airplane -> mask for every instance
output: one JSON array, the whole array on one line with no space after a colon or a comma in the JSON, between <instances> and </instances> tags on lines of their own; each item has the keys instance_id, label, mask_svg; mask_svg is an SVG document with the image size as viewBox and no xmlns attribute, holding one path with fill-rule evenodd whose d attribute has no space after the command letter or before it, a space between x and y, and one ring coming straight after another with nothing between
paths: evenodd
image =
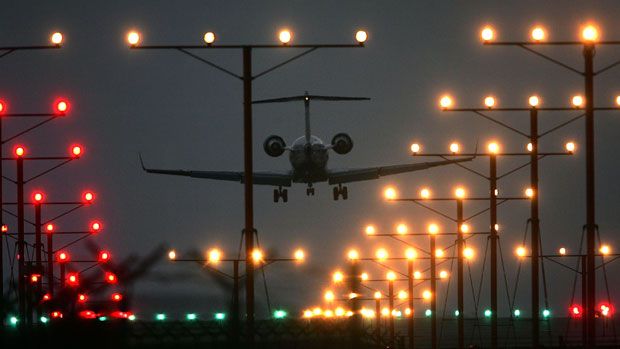
<instances>
[{"instance_id":1,"label":"airplane","mask_svg":"<svg viewBox=\"0 0 620 349\"><path fill-rule=\"evenodd\" d=\"M306 92L304 95L254 101L253 104L279 103L298 101L303 101L305 109L305 135L296 139L292 144L287 145L282 137L275 135L270 136L263 142L263 149L270 157L278 157L288 151L291 170L279 172L271 171L258 171L253 173L253 184L258 185L274 186L273 200L277 203L281 198L283 202L288 202L288 191L282 187L289 187L294 183L302 183L307 185L306 196L314 196L315 192L314 183L326 182L333 186L333 200L348 199L348 188L342 184L354 182L379 179L381 177L423 170L434 167L452 164L465 161L471 161L474 157L452 160L349 169L327 169L330 149L340 156L349 153L353 148L353 140L347 133L338 133L332 139L330 144L324 144L322 140L311 134L310 119L310 101L365 101L371 98L311 95ZM244 171L205 171L160 169L146 168L140 154L140 160L143 171L149 173L182 176L206 179L240 182L244 183Z\"/></svg>"}]
</instances>

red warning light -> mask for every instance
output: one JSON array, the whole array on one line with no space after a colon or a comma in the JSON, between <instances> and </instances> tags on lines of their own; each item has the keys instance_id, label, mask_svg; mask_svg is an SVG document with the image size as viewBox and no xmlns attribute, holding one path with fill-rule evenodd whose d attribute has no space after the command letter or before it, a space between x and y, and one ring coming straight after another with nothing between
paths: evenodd
<instances>
[{"instance_id":1,"label":"red warning light","mask_svg":"<svg viewBox=\"0 0 620 349\"><path fill-rule=\"evenodd\" d=\"M117 277L114 273L110 272L106 272L105 275L105 280L107 283L114 284L118 282Z\"/></svg>"},{"instance_id":2,"label":"red warning light","mask_svg":"<svg viewBox=\"0 0 620 349\"><path fill-rule=\"evenodd\" d=\"M35 192L33 195L33 201L34 199L35 203L39 203L43 201L44 197L43 193L39 192Z\"/></svg>"},{"instance_id":3,"label":"red warning light","mask_svg":"<svg viewBox=\"0 0 620 349\"><path fill-rule=\"evenodd\" d=\"M116 302L118 302L122 300L123 296L119 293L114 293L113 295L112 293L111 299Z\"/></svg>"},{"instance_id":4,"label":"red warning light","mask_svg":"<svg viewBox=\"0 0 620 349\"><path fill-rule=\"evenodd\" d=\"M82 155L83 151L83 149L81 146L77 145L72 145L71 148L71 153L73 157L78 158Z\"/></svg>"},{"instance_id":5,"label":"red warning light","mask_svg":"<svg viewBox=\"0 0 620 349\"><path fill-rule=\"evenodd\" d=\"M113 318L126 319L134 313L131 312L119 311L115 311L110 314Z\"/></svg>"},{"instance_id":6,"label":"red warning light","mask_svg":"<svg viewBox=\"0 0 620 349\"><path fill-rule=\"evenodd\" d=\"M91 232L95 233L99 232L102 228L102 224L98 221L93 221L90 226Z\"/></svg>"},{"instance_id":7,"label":"red warning light","mask_svg":"<svg viewBox=\"0 0 620 349\"><path fill-rule=\"evenodd\" d=\"M75 286L79 285L79 278L77 273L68 273L67 276L67 284L71 286Z\"/></svg>"},{"instance_id":8,"label":"red warning light","mask_svg":"<svg viewBox=\"0 0 620 349\"><path fill-rule=\"evenodd\" d=\"M37 283L40 279L41 275L39 274L32 274L30 277L31 284L32 283Z\"/></svg>"},{"instance_id":9,"label":"red warning light","mask_svg":"<svg viewBox=\"0 0 620 349\"><path fill-rule=\"evenodd\" d=\"M25 154L25 148L22 146L16 146L14 149L14 154L18 157L23 157Z\"/></svg>"},{"instance_id":10,"label":"red warning light","mask_svg":"<svg viewBox=\"0 0 620 349\"><path fill-rule=\"evenodd\" d=\"M60 115L67 113L69 109L69 102L63 99L60 99L55 102L55 108L56 114L62 114Z\"/></svg>"},{"instance_id":11,"label":"red warning light","mask_svg":"<svg viewBox=\"0 0 620 349\"><path fill-rule=\"evenodd\" d=\"M613 305L605 303L601 303L603 304L600 304L598 308L599 308L600 315L604 317L610 317L612 316L614 312L614 308Z\"/></svg>"},{"instance_id":12,"label":"red warning light","mask_svg":"<svg viewBox=\"0 0 620 349\"><path fill-rule=\"evenodd\" d=\"M51 313L51 317L54 318L59 319L57 318L62 318L63 316L62 312L58 311L54 311Z\"/></svg>"},{"instance_id":13,"label":"red warning light","mask_svg":"<svg viewBox=\"0 0 620 349\"><path fill-rule=\"evenodd\" d=\"M583 310L581 306L579 305L572 305L570 308L570 316L574 318L581 318L583 313Z\"/></svg>"},{"instance_id":14,"label":"red warning light","mask_svg":"<svg viewBox=\"0 0 620 349\"><path fill-rule=\"evenodd\" d=\"M51 298L51 294L47 293L43 295L42 300L42 301L46 302L44 301L49 301Z\"/></svg>"},{"instance_id":15,"label":"red warning light","mask_svg":"<svg viewBox=\"0 0 620 349\"><path fill-rule=\"evenodd\" d=\"M58 262L64 263L69 261L69 254L66 252L62 251L57 254L57 258Z\"/></svg>"},{"instance_id":16,"label":"red warning light","mask_svg":"<svg viewBox=\"0 0 620 349\"><path fill-rule=\"evenodd\" d=\"M3 114L5 112L6 108L6 104L5 102L0 100L0 114Z\"/></svg>"},{"instance_id":17,"label":"red warning light","mask_svg":"<svg viewBox=\"0 0 620 349\"><path fill-rule=\"evenodd\" d=\"M5 233L8 232L8 226L5 224L1 226L1 232Z\"/></svg>"},{"instance_id":18,"label":"red warning light","mask_svg":"<svg viewBox=\"0 0 620 349\"><path fill-rule=\"evenodd\" d=\"M93 192L88 191L83 194L83 200L87 203L92 203L92 202L95 198L95 196Z\"/></svg>"},{"instance_id":19,"label":"red warning light","mask_svg":"<svg viewBox=\"0 0 620 349\"><path fill-rule=\"evenodd\" d=\"M109 261L110 257L111 257L109 252L107 251L100 251L98 258L99 261L101 262L105 262Z\"/></svg>"},{"instance_id":20,"label":"red warning light","mask_svg":"<svg viewBox=\"0 0 620 349\"><path fill-rule=\"evenodd\" d=\"M86 319L93 319L97 318L97 314L94 311L90 310L84 310L79 313L79 315L80 317Z\"/></svg>"},{"instance_id":21,"label":"red warning light","mask_svg":"<svg viewBox=\"0 0 620 349\"><path fill-rule=\"evenodd\" d=\"M78 302L83 303L85 303L88 299L88 297L84 294L79 294L78 297Z\"/></svg>"},{"instance_id":22,"label":"red warning light","mask_svg":"<svg viewBox=\"0 0 620 349\"><path fill-rule=\"evenodd\" d=\"M46 232L51 233L53 232L55 228L54 224L50 223L49 223L47 224L46 224L45 228Z\"/></svg>"}]
</instances>

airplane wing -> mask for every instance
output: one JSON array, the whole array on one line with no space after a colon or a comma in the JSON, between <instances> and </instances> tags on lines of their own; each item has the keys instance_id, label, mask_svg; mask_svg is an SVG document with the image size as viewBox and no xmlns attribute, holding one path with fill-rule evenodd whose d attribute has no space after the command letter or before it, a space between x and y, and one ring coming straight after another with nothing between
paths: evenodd
<instances>
[{"instance_id":1,"label":"airplane wing","mask_svg":"<svg viewBox=\"0 0 620 349\"><path fill-rule=\"evenodd\" d=\"M434 167L452 164L460 162L471 161L475 157L469 157L464 159L439 161L431 162L426 162L378 167L354 169L332 170L328 172L328 180L329 184L338 184L361 181L377 179L381 177L404 173L425 170Z\"/></svg>"},{"instance_id":2,"label":"airplane wing","mask_svg":"<svg viewBox=\"0 0 620 349\"><path fill-rule=\"evenodd\" d=\"M226 171L205 171L183 170L157 169L148 168L144 165L141 155L140 160L142 168L145 172L149 173L191 177L196 178L219 180L244 183L244 172ZM292 180L291 173L258 171L253 173L253 183L257 185L284 186L288 187L291 186Z\"/></svg>"}]
</instances>

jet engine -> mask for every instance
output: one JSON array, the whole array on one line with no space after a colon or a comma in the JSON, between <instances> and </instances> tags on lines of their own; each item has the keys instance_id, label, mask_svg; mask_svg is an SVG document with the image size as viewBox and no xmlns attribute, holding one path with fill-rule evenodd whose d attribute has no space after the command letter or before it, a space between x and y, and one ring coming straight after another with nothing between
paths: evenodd
<instances>
[{"instance_id":1,"label":"jet engine","mask_svg":"<svg viewBox=\"0 0 620 349\"><path fill-rule=\"evenodd\" d=\"M268 155L273 157L277 157L283 154L286 146L285 142L281 136L272 135L265 140L263 146L264 150Z\"/></svg>"},{"instance_id":2,"label":"jet engine","mask_svg":"<svg viewBox=\"0 0 620 349\"><path fill-rule=\"evenodd\" d=\"M353 142L351 138L348 134L344 133L340 133L335 135L332 139L331 143L334 151L339 154L347 154L352 150L353 146Z\"/></svg>"}]
</instances>

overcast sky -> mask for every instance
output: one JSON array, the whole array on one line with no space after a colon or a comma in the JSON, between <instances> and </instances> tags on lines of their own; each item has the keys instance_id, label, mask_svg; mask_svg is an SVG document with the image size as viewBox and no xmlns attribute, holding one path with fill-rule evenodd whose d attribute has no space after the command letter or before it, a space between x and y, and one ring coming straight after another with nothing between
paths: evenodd
<instances>
[{"instance_id":1,"label":"overcast sky","mask_svg":"<svg viewBox=\"0 0 620 349\"><path fill-rule=\"evenodd\" d=\"M84 143L85 157L32 184L59 200L75 198L86 187L98 192L97 204L57 224L68 229L83 226L92 216L103 219L106 229L96 241L110 249L118 260L132 253L144 254L163 242L182 252L216 246L232 255L237 252L243 221L243 186L235 183L150 175L139 170L139 151L149 166L206 170L242 170L242 83L175 51L129 51L124 36L130 28L141 31L144 44L201 44L204 31L216 31L219 43L274 43L279 28L291 28L295 43L352 43L355 30L362 28L370 33L366 49L319 50L254 82L255 99L311 93L371 97L371 102L312 104L313 133L327 143L335 133L348 132L356 144L348 156L331 155L330 167L364 167L422 161L409 157L409 143L418 141L425 151L446 151L449 143L458 140L467 151L496 138L507 151L522 151L527 140L467 113L441 113L436 106L440 94L452 93L458 106L481 106L485 95L494 94L502 106L525 106L528 95L539 93L545 106L567 106L571 95L582 92L582 77L517 48L482 47L478 33L483 24L495 24L500 40L527 39L531 26L544 23L552 40L576 40L580 26L592 19L600 24L603 39L620 39L618 1L337 1L115 1L13 2L4 4L0 17L1 45L46 44L51 31L63 31L66 43L61 50L14 53L0 60L0 95L14 112L48 110L55 97L66 96L73 103L70 115L22 138L32 155L63 155L73 141ZM300 267L285 264L270 266L266 273L272 305L295 309L319 303L332 271L345 265L345 249L355 246L368 256L379 244L399 255L405 246L363 237L362 228L370 222L387 231L403 221L419 232L431 220L451 230L450 222L412 205L383 203L379 194L386 185L395 185L403 195L415 195L421 186L430 186L436 195L449 195L457 184L466 186L472 196L487 195L487 182L454 166L349 185L349 200L333 202L329 185L317 184L315 197L306 197L303 185L290 188L288 204L273 204L271 187L255 188L255 220L262 245L286 257L300 245L308 251L308 264ZM544 252L552 253L561 245L577 251L585 218L584 195L583 120L541 139L542 151L560 151L568 139L578 143L576 156L546 159L541 162L541 212ZM197 311L205 314L225 308L229 295L192 265L167 265L164 257L156 275L182 275L163 283L158 276L137 285L137 313ZM618 201L620 168L617 163L619 115L608 112L596 114L597 221L603 241L618 247ZM303 134L303 105L292 103L254 107L255 168L259 170L289 170L287 158L272 158L263 153L262 141L274 133L290 142ZM504 203L499 210L501 243L511 290L514 285L518 265L512 250L522 240L530 207L525 202ZM550 305L561 315L568 307L573 274L546 263ZM620 91L618 68L596 78L596 102L600 106L609 106ZM519 195L528 184L527 169L500 181L501 194ZM293 55L292 51L255 52L254 67L258 72ZM242 59L238 52L198 52L239 73ZM581 69L580 48L547 48L543 51ZM524 263L516 305L529 309L529 263ZM604 47L597 50L596 65L600 68L620 58L618 48ZM575 115L570 113L540 113L542 131ZM477 285L485 241L482 237L470 240L478 252L472 276ZM527 114L497 115L508 123L527 131ZM260 314L267 312L261 277L256 279ZM11 119L3 134L5 138L27 124ZM479 231L488 228L488 217L483 215L471 224ZM500 173L525 161L501 160ZM484 280L481 307L488 306L488 277ZM467 314L474 314L471 292L467 292ZM5 200L13 200L14 192L5 181ZM478 158L472 166L484 172L487 162ZM366 270L378 277L384 272L369 265ZM75 256L86 252L80 245L71 250ZM466 205L469 215L484 207ZM509 310L504 296L500 316ZM610 283L619 282L617 274L610 273ZM437 206L451 213L452 206Z\"/></svg>"}]
</instances>

